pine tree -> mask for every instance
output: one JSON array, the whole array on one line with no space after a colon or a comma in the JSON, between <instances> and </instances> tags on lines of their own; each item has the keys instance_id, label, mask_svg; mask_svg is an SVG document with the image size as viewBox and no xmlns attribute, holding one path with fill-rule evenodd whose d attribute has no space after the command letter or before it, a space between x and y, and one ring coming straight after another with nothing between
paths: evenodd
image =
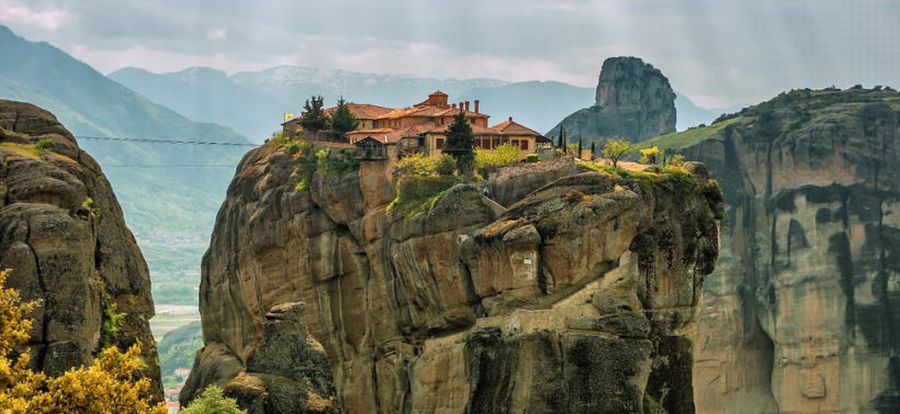
<instances>
[{"instance_id":1,"label":"pine tree","mask_svg":"<svg viewBox=\"0 0 900 414\"><path fill-rule=\"evenodd\" d=\"M460 174L469 174L472 172L474 160L474 135L471 127L467 121L463 112L461 110L448 129L446 143L441 151L451 156L456 160L458 170Z\"/></svg>"},{"instance_id":2,"label":"pine tree","mask_svg":"<svg viewBox=\"0 0 900 414\"><path fill-rule=\"evenodd\" d=\"M321 96L313 96L305 102L303 115L300 121L300 124L304 131L315 132L322 130L326 127L327 120L323 110L324 98Z\"/></svg>"},{"instance_id":3,"label":"pine tree","mask_svg":"<svg viewBox=\"0 0 900 414\"><path fill-rule=\"evenodd\" d=\"M330 129L337 134L342 135L357 128L359 121L355 115L350 110L345 100L341 97L337 102L337 105L329 120Z\"/></svg>"}]
</instances>

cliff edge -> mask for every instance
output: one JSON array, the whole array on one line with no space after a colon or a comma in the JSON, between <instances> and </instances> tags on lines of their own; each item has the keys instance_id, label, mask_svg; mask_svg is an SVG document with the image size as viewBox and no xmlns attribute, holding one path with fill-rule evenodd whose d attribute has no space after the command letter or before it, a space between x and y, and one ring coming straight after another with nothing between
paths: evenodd
<instances>
[{"instance_id":1,"label":"cliff edge","mask_svg":"<svg viewBox=\"0 0 900 414\"><path fill-rule=\"evenodd\" d=\"M126 226L121 209L109 184L96 161L78 147L76 140L50 113L30 104L0 99L0 249L0 267L13 269L7 285L19 290L25 300L41 300L32 317L33 323L30 340L32 368L57 376L70 368L87 364L102 347L116 345L123 349L137 342L141 343L146 368L143 373L153 381L153 393L161 400L162 392L154 339L151 334L148 321L154 313L147 267L133 236Z\"/></svg>"},{"instance_id":2,"label":"cliff edge","mask_svg":"<svg viewBox=\"0 0 900 414\"><path fill-rule=\"evenodd\" d=\"M788 412L793 413L900 412L900 364L897 359L900 325L900 210L900 93L889 88L855 89L795 90L716 121L709 126L653 139L650 143L682 152L689 158L703 161L724 189L728 218L722 236L722 250L716 271L707 279L695 350L695 398L699 412L730 412L737 413Z\"/></svg>"},{"instance_id":3,"label":"cliff edge","mask_svg":"<svg viewBox=\"0 0 900 414\"><path fill-rule=\"evenodd\" d=\"M611 174L603 168L562 159L507 168L486 182L496 199L485 198L480 185L458 184L409 209L390 208L395 192L385 165L364 160L358 170L343 172L321 167L300 186L294 156L272 143L250 152L241 163L222 207L203 266L200 299L205 347L199 353L181 397L185 404L207 385L217 383L254 413L282 413L290 406L302 412L401 413L452 412L648 412L661 407L671 413L693 412L691 381L691 347L702 279L713 270L717 252L720 193L701 165L660 173Z\"/></svg>"}]
</instances>

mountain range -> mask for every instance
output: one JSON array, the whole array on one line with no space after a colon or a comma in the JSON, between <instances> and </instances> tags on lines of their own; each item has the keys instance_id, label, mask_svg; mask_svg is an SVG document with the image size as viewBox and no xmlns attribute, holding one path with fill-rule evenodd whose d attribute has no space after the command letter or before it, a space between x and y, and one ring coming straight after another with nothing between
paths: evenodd
<instances>
[{"instance_id":1,"label":"mountain range","mask_svg":"<svg viewBox=\"0 0 900 414\"><path fill-rule=\"evenodd\" d=\"M565 116L594 102L595 90L554 81L509 82L495 79L438 79L396 75L372 74L294 66L281 66L259 71L240 72L230 76L221 70L205 67L194 67L171 73L154 73L134 67L123 68L108 75L112 79L151 99L194 119L228 126L259 143L276 130L284 113L298 114L304 101L312 95L323 95L330 106L341 96L352 102L369 103L391 107L403 107L421 101L430 91L441 90L449 94L452 102L480 99L482 112L489 114L496 123L513 115L517 121L539 131L548 131ZM678 130L712 121L720 112L699 107L684 95L677 94Z\"/></svg>"},{"instance_id":2,"label":"mountain range","mask_svg":"<svg viewBox=\"0 0 900 414\"><path fill-rule=\"evenodd\" d=\"M33 103L53 112L104 169L124 210L127 222L145 253L154 278L154 290L167 287L163 280L181 280L186 273L196 272L216 211L224 196L229 177L246 148L239 145L250 145L245 138L230 128L212 124L196 122L125 87L50 44L31 42L20 37L4 26L0 26L0 54L5 58L0 66L0 97ZM123 138L130 140L188 140L238 145L184 145L118 140ZM196 302L196 293L190 293L191 301ZM190 284L196 286L196 275Z\"/></svg>"}]
</instances>

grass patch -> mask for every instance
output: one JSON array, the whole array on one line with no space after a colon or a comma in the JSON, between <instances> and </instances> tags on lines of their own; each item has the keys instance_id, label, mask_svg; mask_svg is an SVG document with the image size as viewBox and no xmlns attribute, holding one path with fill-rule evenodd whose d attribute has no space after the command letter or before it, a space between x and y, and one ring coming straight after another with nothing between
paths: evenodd
<instances>
[{"instance_id":1,"label":"grass patch","mask_svg":"<svg viewBox=\"0 0 900 414\"><path fill-rule=\"evenodd\" d=\"M695 145L712 137L723 131L727 127L741 122L746 119L740 115L729 119L714 123L706 127L697 127L689 129L685 131L666 134L650 139L637 145L641 148L647 148L657 146L661 149L680 150Z\"/></svg>"},{"instance_id":2,"label":"grass patch","mask_svg":"<svg viewBox=\"0 0 900 414\"><path fill-rule=\"evenodd\" d=\"M47 157L74 164L78 162L67 156L63 155L41 148L34 144L24 144L8 142L4 142L0 144L0 149L5 150L21 157L36 160L42 160Z\"/></svg>"},{"instance_id":3,"label":"grass patch","mask_svg":"<svg viewBox=\"0 0 900 414\"><path fill-rule=\"evenodd\" d=\"M434 205L443 195L449 189L461 181L456 176L437 176L405 175L398 178L397 185L397 197L387 206L386 211L390 214L411 217L419 213L426 213L432 209Z\"/></svg>"},{"instance_id":4,"label":"grass patch","mask_svg":"<svg viewBox=\"0 0 900 414\"><path fill-rule=\"evenodd\" d=\"M293 156L295 161L295 172L299 179L294 189L299 192L308 188L314 174L319 173L327 175L340 177L359 170L359 162L356 158L356 149L341 149L319 148L307 143L299 143L295 140L278 143L279 148L289 155Z\"/></svg>"}]
</instances>

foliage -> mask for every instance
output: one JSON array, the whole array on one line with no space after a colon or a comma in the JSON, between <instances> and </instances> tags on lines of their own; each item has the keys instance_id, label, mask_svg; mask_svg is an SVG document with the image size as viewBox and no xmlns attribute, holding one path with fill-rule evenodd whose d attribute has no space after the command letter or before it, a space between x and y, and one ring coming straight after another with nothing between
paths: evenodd
<instances>
[{"instance_id":1,"label":"foliage","mask_svg":"<svg viewBox=\"0 0 900 414\"><path fill-rule=\"evenodd\" d=\"M601 152L601 155L612 162L613 167L617 167L617 162L622 158L636 151L636 146L630 142L622 139L610 139L605 145Z\"/></svg>"},{"instance_id":2,"label":"foliage","mask_svg":"<svg viewBox=\"0 0 900 414\"><path fill-rule=\"evenodd\" d=\"M583 141L581 137L580 136L577 145L577 149L576 156L581 157L583 145Z\"/></svg>"},{"instance_id":3,"label":"foliage","mask_svg":"<svg viewBox=\"0 0 900 414\"><path fill-rule=\"evenodd\" d=\"M578 146L576 143L572 143L567 145L565 148L567 154L570 154L578 156L578 154L576 153Z\"/></svg>"},{"instance_id":4,"label":"foliage","mask_svg":"<svg viewBox=\"0 0 900 414\"><path fill-rule=\"evenodd\" d=\"M103 316L101 338L101 344L104 348L111 347L115 337L118 334L120 325L127 315L125 312L117 312L117 305L114 303L110 303L106 308Z\"/></svg>"},{"instance_id":5,"label":"foliage","mask_svg":"<svg viewBox=\"0 0 900 414\"><path fill-rule=\"evenodd\" d=\"M420 153L416 153L414 154L408 155L400 159L395 166L395 171L398 176L430 176L435 174L438 166L439 161L437 157L433 157ZM445 159L450 157L441 157Z\"/></svg>"},{"instance_id":6,"label":"foliage","mask_svg":"<svg viewBox=\"0 0 900 414\"><path fill-rule=\"evenodd\" d=\"M224 397L222 389L215 385L211 385L204 389L203 393L193 401L185 408L179 411L180 414L245 414L248 412L239 408L235 399Z\"/></svg>"},{"instance_id":7,"label":"foliage","mask_svg":"<svg viewBox=\"0 0 900 414\"><path fill-rule=\"evenodd\" d=\"M445 153L455 158L457 165L460 174L467 175L472 173L474 157L474 135L471 127L467 121L463 111L460 111L455 117L447 132L447 140L442 150Z\"/></svg>"},{"instance_id":8,"label":"foliage","mask_svg":"<svg viewBox=\"0 0 900 414\"><path fill-rule=\"evenodd\" d=\"M387 207L387 213L409 217L418 213L430 211L436 201L442 196L444 192L462 180L453 176L436 176L406 175L398 178L397 185L397 196Z\"/></svg>"},{"instance_id":9,"label":"foliage","mask_svg":"<svg viewBox=\"0 0 900 414\"><path fill-rule=\"evenodd\" d=\"M303 108L304 112L302 117L300 120L300 125L304 131L315 132L325 129L327 125L327 118L323 110L324 100L323 96L313 96L306 101Z\"/></svg>"},{"instance_id":10,"label":"foliage","mask_svg":"<svg viewBox=\"0 0 900 414\"><path fill-rule=\"evenodd\" d=\"M100 209L94 205L94 201L92 197L88 196L83 202L79 211L79 215L81 215L83 219L87 220L88 218L93 219L99 218L100 214Z\"/></svg>"},{"instance_id":11,"label":"foliage","mask_svg":"<svg viewBox=\"0 0 900 414\"><path fill-rule=\"evenodd\" d=\"M520 157L520 149L515 145L509 143L498 146L492 150L479 148L475 150L475 164L476 168L481 175L486 176L502 167L512 166L517 164Z\"/></svg>"},{"instance_id":12,"label":"foliage","mask_svg":"<svg viewBox=\"0 0 900 414\"><path fill-rule=\"evenodd\" d=\"M115 346L105 349L94 360L90 366L70 369L60 376L53 378L27 368L30 357L28 352L17 354L16 350L25 345L29 337L32 322L24 317L37 305L33 302L22 303L19 293L14 289L0 287L0 411L11 414L90 413L144 413L163 414L167 413L164 403L152 403L149 395L150 381L146 378L134 379L144 366L140 356L140 345L131 346L123 355ZM9 272L4 270L0 274L0 286L4 286Z\"/></svg>"},{"instance_id":13,"label":"foliage","mask_svg":"<svg viewBox=\"0 0 900 414\"><path fill-rule=\"evenodd\" d=\"M342 149L335 151L328 148L318 148L310 144L293 142L284 146L286 152L294 157L295 163L295 172L299 179L294 190L298 192L307 188L312 179L313 175L317 172L330 175L339 176L358 170L359 162L355 159L356 154L355 149Z\"/></svg>"},{"instance_id":14,"label":"foliage","mask_svg":"<svg viewBox=\"0 0 900 414\"><path fill-rule=\"evenodd\" d=\"M173 386L182 381L174 375L174 370L180 368L191 368L196 351L202 348L203 344L200 321L194 321L166 333L157 344L157 351L159 356L160 366L160 370L163 376L163 382L166 387Z\"/></svg>"},{"instance_id":15,"label":"foliage","mask_svg":"<svg viewBox=\"0 0 900 414\"><path fill-rule=\"evenodd\" d=\"M658 158L660 154L660 150L657 146L653 146L648 148L644 148L640 150L641 158L640 156L639 162L643 164L647 164L652 165L656 164Z\"/></svg>"},{"instance_id":16,"label":"foliage","mask_svg":"<svg viewBox=\"0 0 900 414\"><path fill-rule=\"evenodd\" d=\"M337 106L335 110L331 115L328 123L331 130L338 134L342 135L357 128L359 121L350 111L346 101L341 97L337 102Z\"/></svg>"},{"instance_id":17,"label":"foliage","mask_svg":"<svg viewBox=\"0 0 900 414\"><path fill-rule=\"evenodd\" d=\"M534 163L539 161L539 155L537 154L527 154L525 160L526 163Z\"/></svg>"},{"instance_id":18,"label":"foliage","mask_svg":"<svg viewBox=\"0 0 900 414\"><path fill-rule=\"evenodd\" d=\"M51 138L43 138L45 139L40 139L35 145L35 149L40 152L44 152L48 150L53 146L54 142Z\"/></svg>"},{"instance_id":19,"label":"foliage","mask_svg":"<svg viewBox=\"0 0 900 414\"><path fill-rule=\"evenodd\" d=\"M596 142L593 140L592 139L590 148L591 152L591 157L596 156Z\"/></svg>"},{"instance_id":20,"label":"foliage","mask_svg":"<svg viewBox=\"0 0 900 414\"><path fill-rule=\"evenodd\" d=\"M453 175L457 168L456 160L452 157L446 156L448 157L439 157L438 161L434 171L439 175Z\"/></svg>"},{"instance_id":21,"label":"foliage","mask_svg":"<svg viewBox=\"0 0 900 414\"><path fill-rule=\"evenodd\" d=\"M558 149L562 149L566 147L565 136L566 138L566 133L565 128L564 126L560 126L558 137L557 147Z\"/></svg>"}]
</instances>

